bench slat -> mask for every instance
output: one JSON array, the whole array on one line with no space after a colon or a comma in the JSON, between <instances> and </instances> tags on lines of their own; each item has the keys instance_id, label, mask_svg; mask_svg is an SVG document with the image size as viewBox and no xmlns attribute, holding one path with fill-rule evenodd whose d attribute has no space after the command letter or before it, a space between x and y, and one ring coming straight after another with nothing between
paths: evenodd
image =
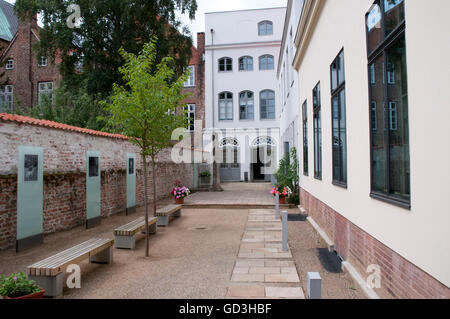
<instances>
[{"instance_id":1,"label":"bench slat","mask_svg":"<svg viewBox=\"0 0 450 319\"><path fill-rule=\"evenodd\" d=\"M68 249L34 264L28 267L28 272L30 275L41 276L54 276L63 271L64 268L70 264L75 264L87 258L96 254L113 245L114 240L110 239L92 239Z\"/></svg>"},{"instance_id":2,"label":"bench slat","mask_svg":"<svg viewBox=\"0 0 450 319\"><path fill-rule=\"evenodd\" d=\"M145 217L142 217L138 219L115 229L114 234L117 236L133 236L138 232L145 229ZM157 218L155 217L151 217L153 218L149 218L149 227L157 222Z\"/></svg>"},{"instance_id":3,"label":"bench slat","mask_svg":"<svg viewBox=\"0 0 450 319\"><path fill-rule=\"evenodd\" d=\"M166 216L172 214L176 212L182 208L182 205L169 205L158 209L157 208L155 215L158 216Z\"/></svg>"}]
</instances>

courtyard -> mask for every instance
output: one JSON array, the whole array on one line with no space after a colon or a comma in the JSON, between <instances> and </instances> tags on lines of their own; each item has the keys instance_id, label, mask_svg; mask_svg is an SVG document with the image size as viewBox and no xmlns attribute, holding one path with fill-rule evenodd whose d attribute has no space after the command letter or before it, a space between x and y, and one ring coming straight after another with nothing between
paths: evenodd
<instances>
[{"instance_id":1,"label":"courtyard","mask_svg":"<svg viewBox=\"0 0 450 319\"><path fill-rule=\"evenodd\" d=\"M274 199L270 192L270 184L229 183L223 185L224 191L219 193L209 192L195 193L188 197L181 217L173 220L168 227L159 227L156 234L150 236L150 257L144 258L145 239L137 240L135 251L114 249L114 262L109 265L90 264L86 261L81 263L81 289L64 289L64 299L133 299L208 299L239 298L285 298L304 299L306 292L306 272L319 272L322 278L322 298L366 298L347 273L337 271L331 267L319 252L327 246L307 221L289 221L289 252L281 252L281 222L274 219L274 209L268 207L274 204ZM26 270L27 266L92 238L113 238L113 229L145 215L141 206L134 215L127 216L122 213L103 219L100 226L88 230L80 227L46 236L43 245L18 253L11 249L0 253L0 273L5 274ZM299 214L298 208L290 208L288 213ZM159 207L169 203L169 199L158 202Z\"/></svg>"}]
</instances>

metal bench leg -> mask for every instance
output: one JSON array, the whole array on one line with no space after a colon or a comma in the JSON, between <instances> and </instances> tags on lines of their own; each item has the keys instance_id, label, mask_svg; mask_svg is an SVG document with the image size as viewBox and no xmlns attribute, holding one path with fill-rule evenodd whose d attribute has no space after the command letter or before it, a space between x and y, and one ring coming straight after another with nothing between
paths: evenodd
<instances>
[{"instance_id":1,"label":"metal bench leg","mask_svg":"<svg viewBox=\"0 0 450 319\"><path fill-rule=\"evenodd\" d=\"M42 276L28 276L28 279L31 280L35 281L38 286L45 290L45 296L48 297L53 297L51 298L59 297L63 295L63 279L64 275L65 274L61 273L57 275L52 277Z\"/></svg>"},{"instance_id":2,"label":"metal bench leg","mask_svg":"<svg viewBox=\"0 0 450 319\"><path fill-rule=\"evenodd\" d=\"M89 260L91 263L108 264L112 263L113 261L113 248L112 246L102 251L97 254L90 257Z\"/></svg>"},{"instance_id":3,"label":"metal bench leg","mask_svg":"<svg viewBox=\"0 0 450 319\"><path fill-rule=\"evenodd\" d=\"M134 250L135 248L135 237L133 236L115 236L115 238L114 242L115 248L122 249L129 249Z\"/></svg>"},{"instance_id":4,"label":"metal bench leg","mask_svg":"<svg viewBox=\"0 0 450 319\"><path fill-rule=\"evenodd\" d=\"M149 229L149 233L152 234L156 234L157 232L157 223L153 223L150 227Z\"/></svg>"},{"instance_id":5,"label":"metal bench leg","mask_svg":"<svg viewBox=\"0 0 450 319\"><path fill-rule=\"evenodd\" d=\"M169 216L158 216L158 218L157 225L160 226L168 226L169 224Z\"/></svg>"}]
</instances>

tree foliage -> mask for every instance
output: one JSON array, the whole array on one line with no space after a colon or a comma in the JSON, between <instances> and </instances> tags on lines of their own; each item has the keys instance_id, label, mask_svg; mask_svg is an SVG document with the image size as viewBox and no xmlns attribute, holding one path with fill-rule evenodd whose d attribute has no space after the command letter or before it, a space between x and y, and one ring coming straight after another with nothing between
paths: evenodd
<instances>
[{"instance_id":1,"label":"tree foliage","mask_svg":"<svg viewBox=\"0 0 450 319\"><path fill-rule=\"evenodd\" d=\"M293 204L298 204L299 200L299 176L298 171L299 167L297 155L297 151L295 147L293 147L289 154L285 154L285 156L280 160L279 167L278 171L274 174L277 181L277 186L281 187L288 186L293 192L289 199Z\"/></svg>"},{"instance_id":2,"label":"tree foliage","mask_svg":"<svg viewBox=\"0 0 450 319\"><path fill-rule=\"evenodd\" d=\"M20 19L24 19L41 12L43 27L40 31L40 40L37 46L37 56L49 56L54 58L58 56L62 59L60 70L68 86L77 86L80 81L86 79L87 93L91 95L101 93L103 97L108 96L111 91L113 83L121 83L122 79L119 68L124 63L118 49L123 48L128 52L137 54L143 48L143 44L149 42L155 36L160 39L156 47L156 59L159 63L164 57L169 56L173 57L172 65L178 75L181 75L191 56L192 41L188 30L178 31L180 25L175 12L180 11L184 14L188 14L191 19L195 17L197 6L196 0L17 0L14 8ZM81 10L81 24L79 28L70 28L66 22L73 12L66 10L70 4L78 5ZM82 72L78 72L75 66L82 66Z\"/></svg>"}]
</instances>

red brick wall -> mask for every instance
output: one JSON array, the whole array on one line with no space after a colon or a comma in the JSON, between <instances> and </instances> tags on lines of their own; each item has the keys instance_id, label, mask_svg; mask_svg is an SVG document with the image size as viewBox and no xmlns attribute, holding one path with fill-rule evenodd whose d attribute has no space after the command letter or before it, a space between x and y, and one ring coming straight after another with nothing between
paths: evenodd
<instances>
[{"instance_id":1,"label":"red brick wall","mask_svg":"<svg viewBox=\"0 0 450 319\"><path fill-rule=\"evenodd\" d=\"M14 70L6 70L4 66L0 68L0 73L5 72L4 79L8 79L8 84L14 86L14 104L24 106L30 107L38 103L38 84L41 82L53 82L55 88L60 77L57 64L60 62L57 58L54 64L49 56L47 66L43 67L38 67L38 62L33 47L38 41L37 36L39 36L37 21L33 19L29 21L20 22L18 26L18 31L8 51L4 52L4 58L7 59L11 58L14 59Z\"/></svg>"},{"instance_id":2,"label":"red brick wall","mask_svg":"<svg viewBox=\"0 0 450 319\"><path fill-rule=\"evenodd\" d=\"M0 250L14 247L16 239L17 181L17 173L18 147L22 145L43 147L44 151L44 199L43 206L44 230L46 234L73 228L84 224L86 219L86 150L96 150L101 152L101 215L105 218L113 214L124 212L126 208L126 153L132 153L139 154L139 149L132 145L127 140L101 137L32 125L0 121L0 190ZM171 150L163 150L158 157L156 165L156 180L157 200L169 196L175 180L179 180L188 187L193 188L193 171L192 164L177 164L173 163L170 156ZM136 163L137 181L136 200L137 206L142 206L144 201L144 180L142 174L142 159L138 156ZM148 188L149 204L153 198L153 182L151 176L151 164L148 163Z\"/></svg>"},{"instance_id":3,"label":"red brick wall","mask_svg":"<svg viewBox=\"0 0 450 319\"><path fill-rule=\"evenodd\" d=\"M305 190L300 189L301 205L305 208L307 212L334 242L336 251L345 260L351 263L364 278L368 276L366 272L368 266L374 264L379 265L381 270L381 288L374 291L382 298L450 298L450 289L370 235L352 223L337 212L313 196Z\"/></svg>"}]
</instances>

